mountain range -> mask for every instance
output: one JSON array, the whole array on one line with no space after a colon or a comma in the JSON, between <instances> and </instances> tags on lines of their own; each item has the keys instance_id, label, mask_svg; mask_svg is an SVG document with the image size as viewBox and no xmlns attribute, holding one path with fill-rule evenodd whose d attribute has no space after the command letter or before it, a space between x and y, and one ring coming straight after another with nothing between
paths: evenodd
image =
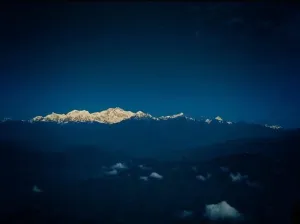
<instances>
[{"instance_id":1,"label":"mountain range","mask_svg":"<svg viewBox=\"0 0 300 224\"><path fill-rule=\"evenodd\" d=\"M117 107L115 108L109 108L105 110L98 112L91 113L86 110L73 110L65 114L60 114L52 112L52 113L45 116L37 116L30 120L32 122L55 122L59 123L80 122L95 122L107 124L115 124L127 120L138 119L136 120L147 119L157 121L167 120L171 119L182 118L193 121L201 121L210 124L213 120L221 123L234 124L230 121L225 121L219 116L215 117L214 119L204 118L197 120L193 118L186 116L182 113L171 115L165 116L155 117L148 113L144 113L143 111L134 112L125 110L121 108ZM283 127L276 125L269 125L265 124L265 126L274 129L279 129Z\"/></svg>"},{"instance_id":2,"label":"mountain range","mask_svg":"<svg viewBox=\"0 0 300 224\"><path fill-rule=\"evenodd\" d=\"M170 116L154 117L147 113L125 111L119 108L111 108L105 111L94 113L83 111L72 111L66 114L51 114L44 117L39 116L27 121L19 121L7 119L0 122L0 173L3 189L0 193L0 223L29 223L44 223L51 219L55 223L80 223L70 219L69 214L75 214L76 220L89 218L98 221L88 223L124 223L114 220L115 216L132 223L138 219L141 223L146 219L153 223L185 223L190 220L178 220L177 211L186 210L195 212L195 216L187 223L213 223L203 217L205 205L212 205L225 200L245 216L246 223L288 223L291 206L299 201L299 147L300 131L280 128L276 126L239 122L229 122L218 116L213 119L205 118L199 120L187 117L182 113Z\"/></svg>"},{"instance_id":3,"label":"mountain range","mask_svg":"<svg viewBox=\"0 0 300 224\"><path fill-rule=\"evenodd\" d=\"M59 123L78 122L95 122L107 124L114 124L130 119L145 119L156 120L156 121L172 119L182 117L188 120L196 120L186 116L182 113L177 114L169 116L165 116L155 117L149 114L150 113L145 113L141 111L135 112L123 110L122 108L117 107L115 108L109 108L105 110L98 112L91 113L85 110L73 110L65 114L52 113L43 117L44 116L37 116L30 120L33 122L55 122ZM223 120L219 117L216 118L220 121ZM211 122L208 119L207 122Z\"/></svg>"},{"instance_id":4,"label":"mountain range","mask_svg":"<svg viewBox=\"0 0 300 224\"><path fill-rule=\"evenodd\" d=\"M243 122L234 122L226 121L219 116L213 119L207 118L203 118L199 120L185 116L183 113L167 116L155 117L147 113L140 111L136 112L126 111L118 107L105 110L100 112L90 113L84 110L80 111L74 110L66 114L60 114L54 113L44 116L38 116L28 121L22 121L6 120L0 124L0 140L18 142L21 144L29 144L41 150L62 151L68 148L76 146L95 146L104 149L113 150L125 152L135 156L156 156L160 158L180 155L187 149L207 146L208 145L221 143L231 140L249 138L276 137L286 131L278 126L256 124Z\"/></svg>"}]
</instances>

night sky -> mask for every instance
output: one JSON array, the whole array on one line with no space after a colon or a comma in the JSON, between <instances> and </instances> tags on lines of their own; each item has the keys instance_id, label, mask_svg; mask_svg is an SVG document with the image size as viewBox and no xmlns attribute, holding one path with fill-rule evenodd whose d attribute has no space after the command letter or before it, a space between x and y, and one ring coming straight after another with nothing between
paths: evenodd
<instances>
[{"instance_id":1,"label":"night sky","mask_svg":"<svg viewBox=\"0 0 300 224\"><path fill-rule=\"evenodd\" d=\"M294 4L206 3L130 3L90 4L76 3L51 5L47 4L35 4L1 5L0 12L1 33L0 38L0 118L7 117L14 119L29 119L38 115L43 116L52 112L66 113L74 109L96 112L112 107L120 107L126 110L147 112L155 116L168 115L183 112L187 115L198 118L202 116L214 117L220 115L224 120L258 122L281 125L285 127L300 127L300 6Z\"/></svg>"}]
</instances>

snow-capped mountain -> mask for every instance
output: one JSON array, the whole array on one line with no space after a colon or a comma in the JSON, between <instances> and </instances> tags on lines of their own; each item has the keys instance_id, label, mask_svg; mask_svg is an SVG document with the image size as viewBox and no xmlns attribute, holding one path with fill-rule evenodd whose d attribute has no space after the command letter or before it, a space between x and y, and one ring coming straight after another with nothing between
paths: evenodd
<instances>
[{"instance_id":1,"label":"snow-capped mountain","mask_svg":"<svg viewBox=\"0 0 300 224\"><path fill-rule=\"evenodd\" d=\"M39 147L43 150L55 150L59 151L72 146L81 145L90 145L113 150L123 150L139 156L168 155L172 156L175 151L221 143L231 140L240 139L276 137L284 134L284 130L273 129L278 126L268 126L257 124L242 122L233 122L227 121L220 116L210 117L201 117L198 119L191 118L182 113L166 116L161 116L155 117L150 114L140 111L135 112L127 111L117 107L98 112L91 113L85 110L73 110L65 114L52 113L45 116L38 116L29 121L24 122L9 120L0 123L0 140L15 142L31 142L35 147Z\"/></svg>"},{"instance_id":2,"label":"snow-capped mountain","mask_svg":"<svg viewBox=\"0 0 300 224\"><path fill-rule=\"evenodd\" d=\"M62 114L52 113L43 117L44 116L36 116L30 121L35 122L55 122L59 123L76 122L96 122L109 124L113 124L118 123L125 120L132 119L143 119L162 120L166 120L178 118L182 117L191 120L195 120L195 119L187 117L182 113L177 114L169 116L162 116L157 118L147 113L140 111L135 113L131 111L126 111L121 108L118 107L114 108L110 108L106 110L98 112L91 113L85 110L74 110L66 114Z\"/></svg>"},{"instance_id":3,"label":"snow-capped mountain","mask_svg":"<svg viewBox=\"0 0 300 224\"><path fill-rule=\"evenodd\" d=\"M103 111L90 113L89 111L85 110L73 110L65 114L60 114L53 112L45 116L37 116L28 121L32 123L41 122L53 122L61 124L70 123L93 123L112 124L116 124L128 120L141 120L164 121L182 119L188 121L199 122L209 124L218 123L216 124L230 125L237 124L231 121L225 121L222 117L218 116L214 118L208 118L203 116L199 119L192 118L187 116L183 113L180 113L172 115L163 116L155 117L148 113L141 111L134 112L125 110L119 107L114 108L109 108ZM271 125L265 124L264 127L272 129L281 129L282 127L278 125ZM8 121L12 119L5 119L0 122Z\"/></svg>"},{"instance_id":4,"label":"snow-capped mountain","mask_svg":"<svg viewBox=\"0 0 300 224\"><path fill-rule=\"evenodd\" d=\"M180 118L185 118L187 120L191 120L196 121L196 119L189 117L185 116L184 113L181 112L181 113L173 115L166 116L162 116L158 117L158 120L166 120Z\"/></svg>"},{"instance_id":5,"label":"snow-capped mountain","mask_svg":"<svg viewBox=\"0 0 300 224\"><path fill-rule=\"evenodd\" d=\"M136 113L134 113L130 111L126 111L118 107L114 108L110 108L106 110L98 112L91 113L85 110L74 110L66 114L60 114L54 113L54 112L50 114L45 116L46 117L40 116L35 117L31 120L34 122L38 121L42 121L46 122L48 121L61 123L74 122L95 122L111 124L118 123L124 120L131 118L135 116L140 117L147 117L147 114L144 113L140 111Z\"/></svg>"},{"instance_id":6,"label":"snow-capped mountain","mask_svg":"<svg viewBox=\"0 0 300 224\"><path fill-rule=\"evenodd\" d=\"M11 120L13 119L9 118L5 117L7 118L3 118L0 122L12 121Z\"/></svg>"},{"instance_id":7,"label":"snow-capped mountain","mask_svg":"<svg viewBox=\"0 0 300 224\"><path fill-rule=\"evenodd\" d=\"M274 129L281 129L282 127L278 125L271 125L265 124L265 128L266 127Z\"/></svg>"}]
</instances>

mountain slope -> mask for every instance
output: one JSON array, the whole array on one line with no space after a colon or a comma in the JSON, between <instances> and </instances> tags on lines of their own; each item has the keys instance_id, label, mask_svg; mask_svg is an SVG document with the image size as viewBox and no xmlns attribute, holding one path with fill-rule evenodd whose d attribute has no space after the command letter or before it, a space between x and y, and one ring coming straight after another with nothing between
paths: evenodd
<instances>
[{"instance_id":1,"label":"mountain slope","mask_svg":"<svg viewBox=\"0 0 300 224\"><path fill-rule=\"evenodd\" d=\"M107 149L116 150L122 150L127 152L134 156L152 156L161 158L174 156L178 150L192 148L225 142L229 140L244 138L269 137L281 135L285 131L281 130L276 130L260 125L241 123L228 124L224 122L213 121L209 124L203 121L194 121L181 116L176 118L163 120L145 119L127 119L121 122L110 125L99 123L67 123L59 124L52 122L28 122L8 121L0 124L0 140L8 140L20 143L24 142L35 146L45 151L63 151L67 148L80 145L91 146L96 146Z\"/></svg>"}]
</instances>

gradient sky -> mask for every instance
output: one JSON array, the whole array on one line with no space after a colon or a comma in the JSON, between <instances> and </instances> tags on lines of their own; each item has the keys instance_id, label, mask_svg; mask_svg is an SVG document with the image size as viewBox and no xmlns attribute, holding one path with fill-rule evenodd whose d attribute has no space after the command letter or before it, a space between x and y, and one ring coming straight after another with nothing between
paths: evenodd
<instances>
[{"instance_id":1,"label":"gradient sky","mask_svg":"<svg viewBox=\"0 0 300 224\"><path fill-rule=\"evenodd\" d=\"M181 112L194 117L206 116L213 117L219 115L225 119L236 121L241 120L277 124L287 127L300 127L300 11L299 5L285 4L215 3L150 3L108 3L47 4L34 4L2 5L0 11L1 34L0 39L0 98L1 102L0 117L9 117L15 119L29 119L37 115L45 115L52 112L66 113L74 109L83 109L94 112L117 106L127 110L147 112L155 116L173 114Z\"/></svg>"}]
</instances>

